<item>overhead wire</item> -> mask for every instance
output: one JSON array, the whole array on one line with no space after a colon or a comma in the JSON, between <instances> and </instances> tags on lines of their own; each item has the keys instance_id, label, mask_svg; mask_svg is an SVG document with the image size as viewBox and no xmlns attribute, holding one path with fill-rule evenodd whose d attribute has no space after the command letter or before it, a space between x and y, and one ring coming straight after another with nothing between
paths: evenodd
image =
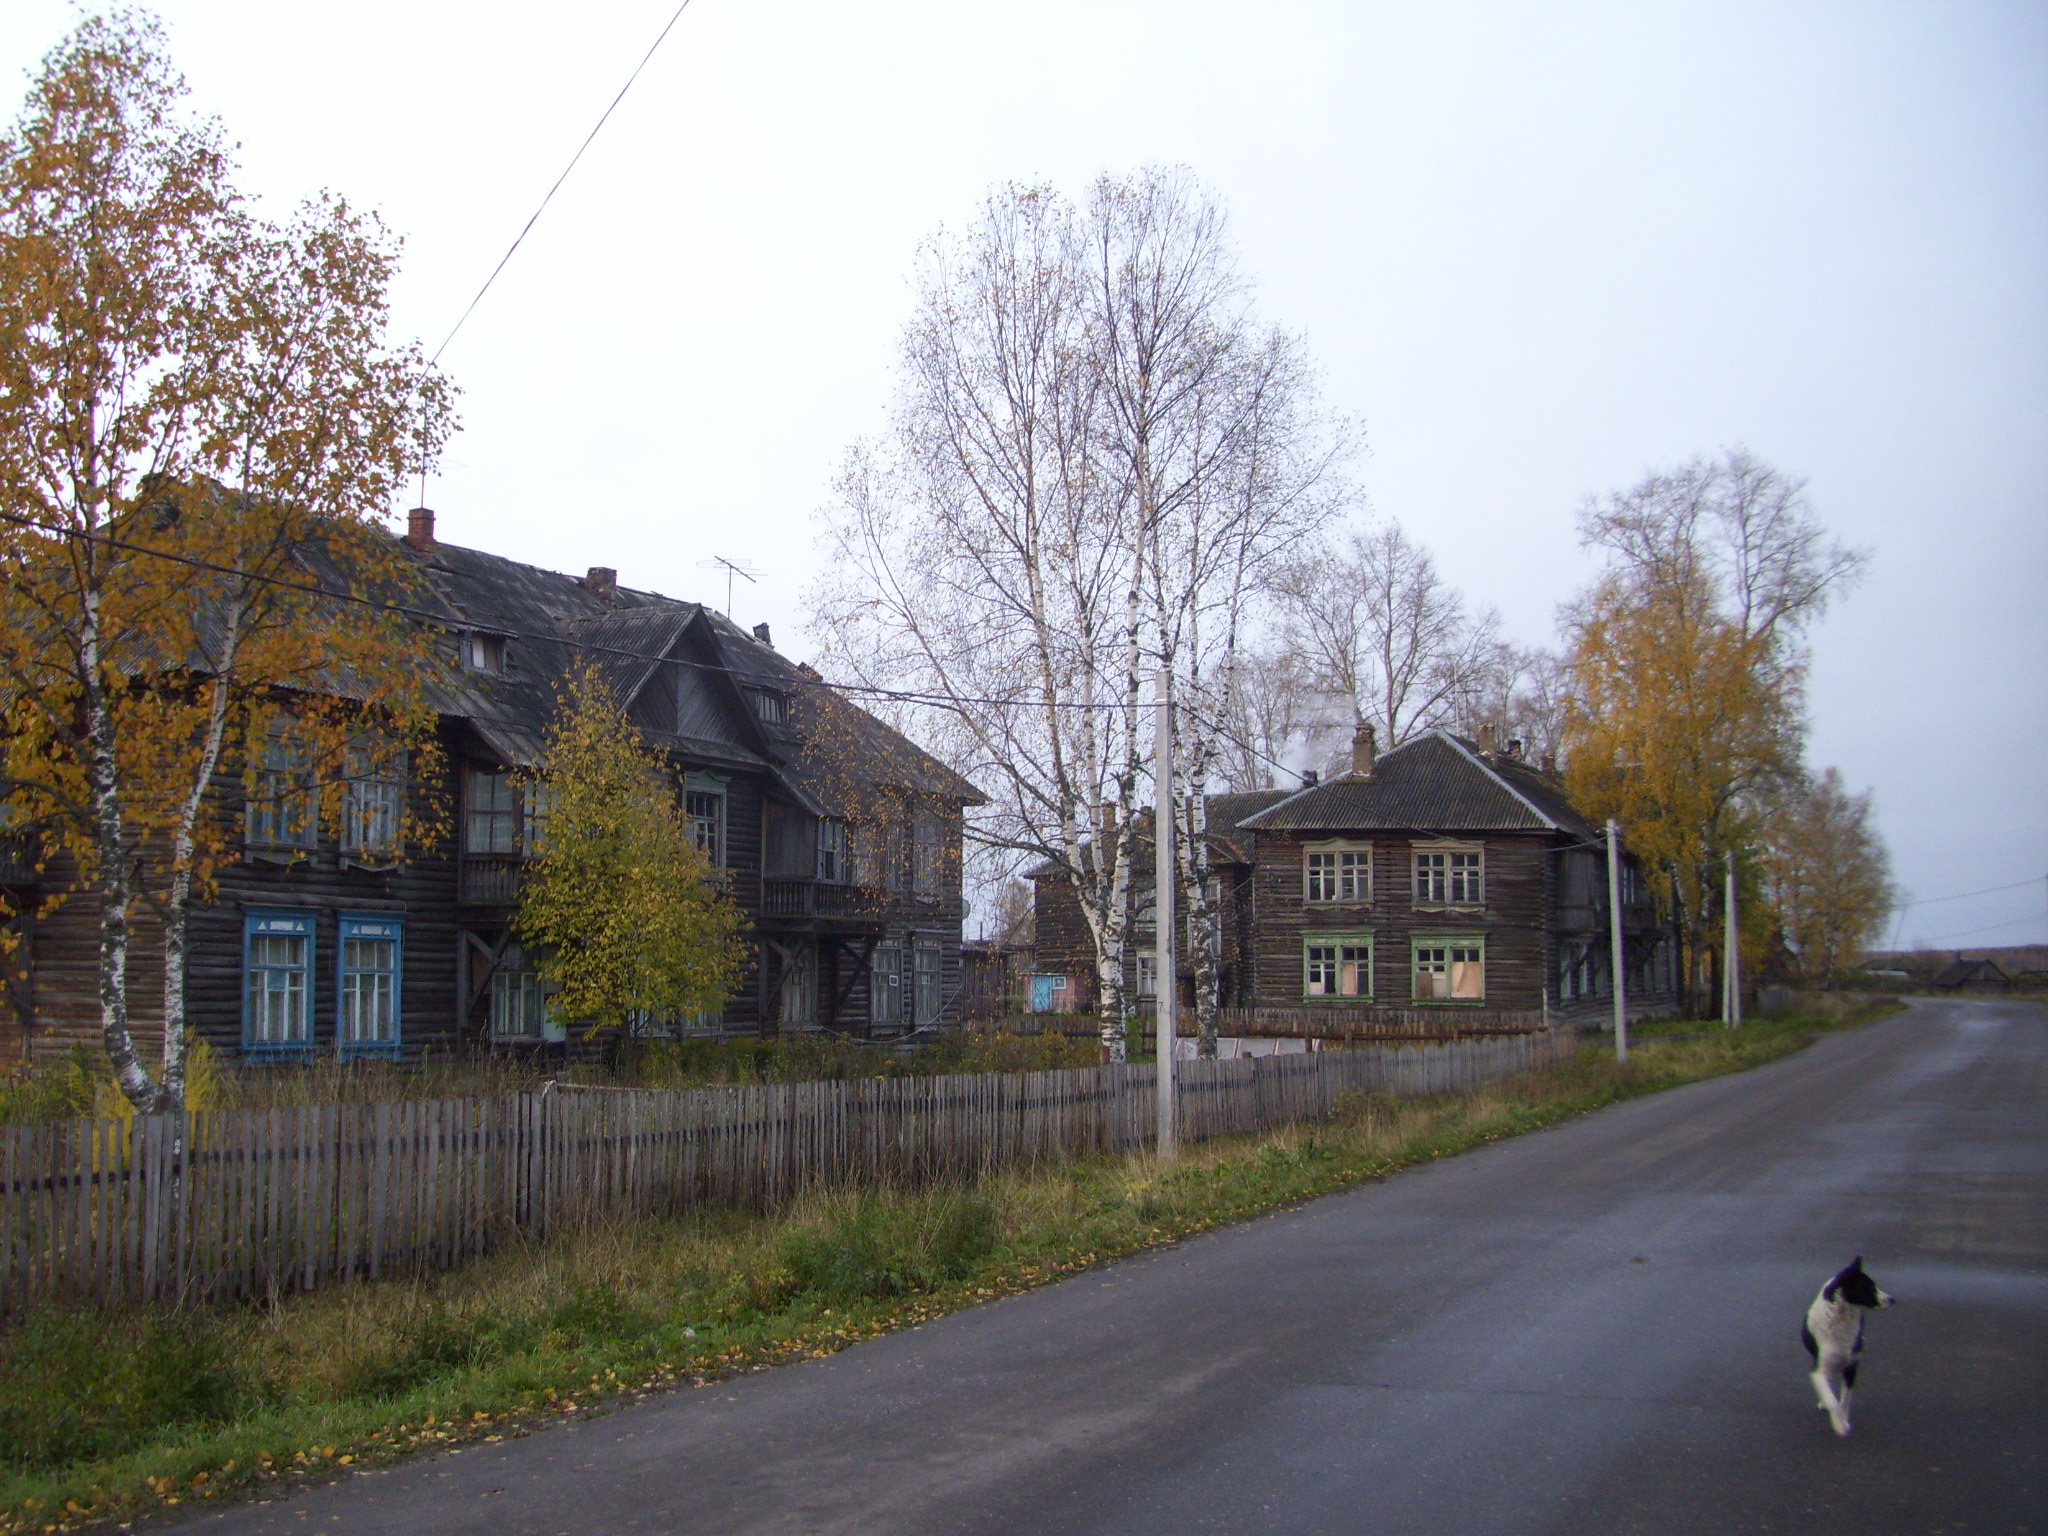
<instances>
[{"instance_id":1,"label":"overhead wire","mask_svg":"<svg viewBox=\"0 0 2048 1536\"><path fill-rule=\"evenodd\" d=\"M431 357L430 363L437 363L505 268L610 118L689 6L691 0L682 1L591 129L506 251Z\"/></svg>"},{"instance_id":2,"label":"overhead wire","mask_svg":"<svg viewBox=\"0 0 2048 1536\"><path fill-rule=\"evenodd\" d=\"M168 561L185 567L369 609L455 632L478 631L496 636L644 662L672 664L759 682L762 675L747 669L582 640L569 636L477 622L460 615L389 601L260 572L254 572L96 532L56 527L22 514L0 511L0 521L26 527L51 537L82 540L109 548ZM793 665L781 680L793 687L818 687L834 693L850 693L940 707L967 705L982 707L1043 707L1042 701L1004 699L906 690L812 678ZM1058 701L1055 707L1066 709L1126 710L1126 703L1110 701Z\"/></svg>"}]
</instances>

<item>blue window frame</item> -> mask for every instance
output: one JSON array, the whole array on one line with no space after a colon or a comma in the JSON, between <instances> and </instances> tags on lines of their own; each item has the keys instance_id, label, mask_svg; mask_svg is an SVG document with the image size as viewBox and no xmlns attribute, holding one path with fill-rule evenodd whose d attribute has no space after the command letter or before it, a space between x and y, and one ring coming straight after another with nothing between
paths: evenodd
<instances>
[{"instance_id":1,"label":"blue window frame","mask_svg":"<svg viewBox=\"0 0 2048 1536\"><path fill-rule=\"evenodd\" d=\"M338 955L339 1002L336 1035L338 1053L343 1060L361 1057L397 1058L400 1053L400 1012L403 923L395 917L343 917L340 921Z\"/></svg>"},{"instance_id":2,"label":"blue window frame","mask_svg":"<svg viewBox=\"0 0 2048 1536\"><path fill-rule=\"evenodd\" d=\"M311 999L315 917L307 912L248 912L244 924L244 973L243 1050L248 1055L273 1058L304 1058L313 1054Z\"/></svg>"}]
</instances>

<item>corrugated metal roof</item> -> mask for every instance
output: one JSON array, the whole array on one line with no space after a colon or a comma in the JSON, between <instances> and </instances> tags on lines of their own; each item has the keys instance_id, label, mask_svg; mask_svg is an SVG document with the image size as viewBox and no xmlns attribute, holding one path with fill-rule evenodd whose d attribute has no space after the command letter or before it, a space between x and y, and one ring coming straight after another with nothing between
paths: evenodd
<instances>
[{"instance_id":1,"label":"corrugated metal roof","mask_svg":"<svg viewBox=\"0 0 2048 1536\"><path fill-rule=\"evenodd\" d=\"M530 766L540 755L548 722L579 651L597 667L620 706L627 709L656 678L672 678L675 691L674 731L651 733L681 754L731 765L773 767L791 796L820 814L836 808L829 786L834 778L894 784L943 798L982 803L976 788L878 719L838 695L722 615L696 604L624 587L596 593L583 580L476 550L443 544L417 562L448 627L509 636L503 671L456 671L438 701L443 713L466 718L486 744L513 766ZM772 689L790 700L786 727L760 721L741 690L748 686Z\"/></svg>"},{"instance_id":2,"label":"corrugated metal roof","mask_svg":"<svg viewBox=\"0 0 2048 1536\"><path fill-rule=\"evenodd\" d=\"M1487 760L1469 743L1445 731L1431 731L1379 756L1370 778L1347 775L1304 789L1244 818L1240 825L1252 830L1484 832L1489 831L1565 831L1590 836L1592 827L1569 806L1560 789L1537 770L1509 759Z\"/></svg>"}]
</instances>

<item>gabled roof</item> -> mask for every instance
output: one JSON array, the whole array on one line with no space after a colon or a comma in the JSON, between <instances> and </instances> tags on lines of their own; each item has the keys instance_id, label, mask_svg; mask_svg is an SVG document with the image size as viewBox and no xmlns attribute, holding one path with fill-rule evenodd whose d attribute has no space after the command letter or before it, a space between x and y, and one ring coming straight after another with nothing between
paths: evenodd
<instances>
[{"instance_id":1,"label":"gabled roof","mask_svg":"<svg viewBox=\"0 0 2048 1536\"><path fill-rule=\"evenodd\" d=\"M507 636L508 666L499 672L457 671L435 701L443 714L464 718L486 748L514 767L537 763L557 700L579 656L595 666L621 708L630 710L651 686L674 687L673 707L656 712L673 727L647 730L650 737L688 759L772 771L791 798L824 815L832 802L818 791L827 759L837 774L973 804L983 799L969 782L713 609L617 585L594 591L586 580L476 550L439 543L416 563L432 596L428 605L450 629ZM768 688L790 701L786 726L761 721L742 690Z\"/></svg>"},{"instance_id":2,"label":"gabled roof","mask_svg":"<svg viewBox=\"0 0 2048 1536\"><path fill-rule=\"evenodd\" d=\"M1435 833L1560 832L1591 838L1596 829L1572 808L1553 778L1518 760L1499 755L1484 757L1472 743L1447 731L1432 730L1380 755L1369 778L1348 774L1301 790L1243 818L1241 826L1254 831L1394 831Z\"/></svg>"},{"instance_id":3,"label":"gabled roof","mask_svg":"<svg viewBox=\"0 0 2048 1536\"><path fill-rule=\"evenodd\" d=\"M1942 988L1958 987L1975 983L1985 983L2006 986L2011 986L2010 978L2002 968L1989 959L1967 960L1958 958L1933 978L1932 985Z\"/></svg>"}]
</instances>

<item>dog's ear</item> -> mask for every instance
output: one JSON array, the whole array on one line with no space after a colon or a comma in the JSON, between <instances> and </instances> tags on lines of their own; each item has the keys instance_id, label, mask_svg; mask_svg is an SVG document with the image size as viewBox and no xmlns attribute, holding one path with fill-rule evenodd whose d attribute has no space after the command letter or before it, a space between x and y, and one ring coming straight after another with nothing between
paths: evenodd
<instances>
[{"instance_id":1,"label":"dog's ear","mask_svg":"<svg viewBox=\"0 0 2048 1536\"><path fill-rule=\"evenodd\" d=\"M1859 1255L1852 1259L1844 1273L1852 1273L1860 1271L1862 1263L1861 1256Z\"/></svg>"}]
</instances>

